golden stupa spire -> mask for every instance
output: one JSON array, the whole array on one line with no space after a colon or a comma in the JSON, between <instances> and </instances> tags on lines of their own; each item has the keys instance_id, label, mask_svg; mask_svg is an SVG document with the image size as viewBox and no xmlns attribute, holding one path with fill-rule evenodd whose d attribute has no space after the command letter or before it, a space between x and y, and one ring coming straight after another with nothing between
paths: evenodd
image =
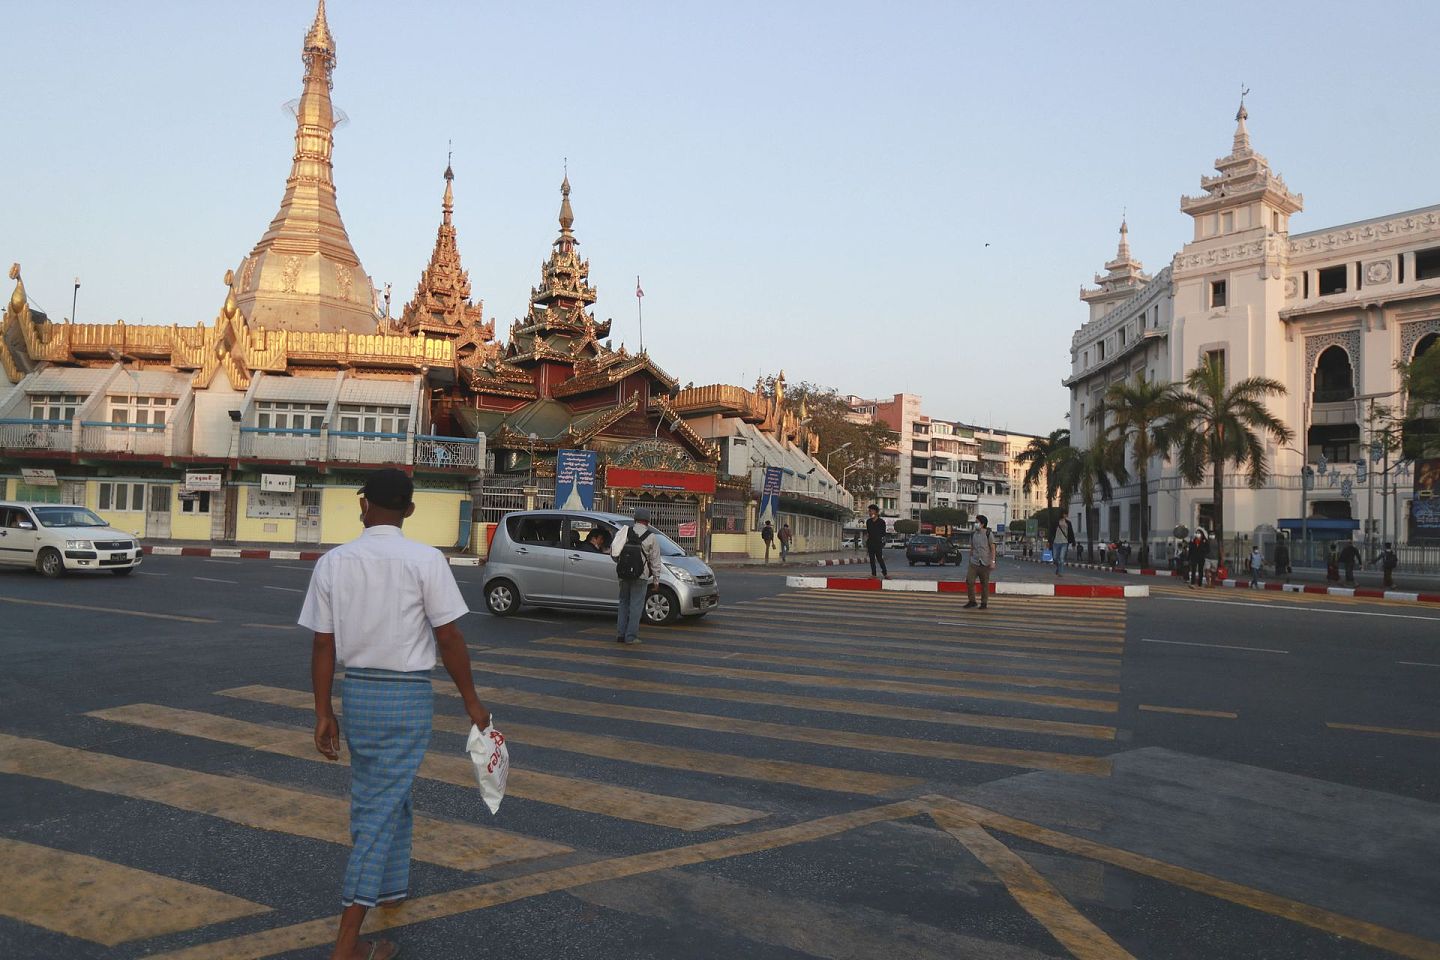
<instances>
[{"instance_id":1,"label":"golden stupa spire","mask_svg":"<svg viewBox=\"0 0 1440 960\"><path fill-rule=\"evenodd\" d=\"M458 247L456 230L452 221L454 202L452 166L448 158L444 174L445 186L442 203L442 219L429 264L422 274L414 296L402 311L400 325L407 333L424 333L432 336L457 337L472 327L479 328L477 343L493 339L493 324L483 324L483 305L470 301L471 287L467 272L462 265Z\"/></svg>"},{"instance_id":2,"label":"golden stupa spire","mask_svg":"<svg viewBox=\"0 0 1440 960\"><path fill-rule=\"evenodd\" d=\"M551 256L542 266L542 284L531 291L531 302L543 304L559 299L586 305L596 301L596 292L588 281L589 261L582 261L575 250L579 243L573 232L574 215L570 200L571 189L567 169L561 183L562 200L559 215L560 234L554 242Z\"/></svg>"},{"instance_id":3,"label":"golden stupa spire","mask_svg":"<svg viewBox=\"0 0 1440 960\"><path fill-rule=\"evenodd\" d=\"M301 47L304 72L302 95L294 106L296 125L293 161L280 208L264 235L237 270L240 310L252 325L291 330L374 334L379 322L373 287L352 246L337 207L332 161L336 121L331 96L332 75L336 62L336 43L327 21L324 0L318 0L315 16Z\"/></svg>"}]
</instances>

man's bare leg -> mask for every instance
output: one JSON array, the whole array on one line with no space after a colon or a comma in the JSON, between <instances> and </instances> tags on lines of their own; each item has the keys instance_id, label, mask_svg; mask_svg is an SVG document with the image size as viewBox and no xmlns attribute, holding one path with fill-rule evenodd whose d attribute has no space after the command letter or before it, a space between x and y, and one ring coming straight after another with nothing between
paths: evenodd
<instances>
[{"instance_id":1,"label":"man's bare leg","mask_svg":"<svg viewBox=\"0 0 1440 960\"><path fill-rule=\"evenodd\" d=\"M368 908L360 904L352 904L342 912L336 944L331 956L331 960L371 960L371 944L362 944L358 938ZM396 955L398 947L391 941L377 941L378 949L374 949L373 960L388 960Z\"/></svg>"}]
</instances>

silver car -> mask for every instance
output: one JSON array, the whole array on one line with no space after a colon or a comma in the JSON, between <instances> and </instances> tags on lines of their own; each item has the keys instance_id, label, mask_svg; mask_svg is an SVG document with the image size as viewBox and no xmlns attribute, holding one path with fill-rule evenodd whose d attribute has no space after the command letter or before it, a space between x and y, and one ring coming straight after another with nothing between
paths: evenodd
<instances>
[{"instance_id":1,"label":"silver car","mask_svg":"<svg viewBox=\"0 0 1440 960\"><path fill-rule=\"evenodd\" d=\"M513 614L524 604L546 607L614 611L618 605L618 582L615 563L607 551L599 552L587 542L598 529L610 544L619 528L634 522L624 515L568 510L541 510L509 513L497 527L484 568L484 595L487 608L498 617ZM682 616L703 616L720 603L714 571L700 559L690 555L654 527L662 558L659 589L648 594L643 610L647 623L671 623Z\"/></svg>"}]
</instances>

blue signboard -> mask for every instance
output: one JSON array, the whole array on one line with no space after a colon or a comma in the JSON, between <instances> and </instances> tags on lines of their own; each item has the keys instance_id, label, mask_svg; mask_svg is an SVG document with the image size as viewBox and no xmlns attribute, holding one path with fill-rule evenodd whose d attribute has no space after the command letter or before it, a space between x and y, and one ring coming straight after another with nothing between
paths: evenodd
<instances>
[{"instance_id":1,"label":"blue signboard","mask_svg":"<svg viewBox=\"0 0 1440 960\"><path fill-rule=\"evenodd\" d=\"M595 451L563 449L557 452L555 506L560 509L581 510L593 510L595 481L597 466L597 455Z\"/></svg>"},{"instance_id":2,"label":"blue signboard","mask_svg":"<svg viewBox=\"0 0 1440 960\"><path fill-rule=\"evenodd\" d=\"M758 522L762 526L767 519L776 527L779 528L779 503L783 474L783 468L766 466L765 470Z\"/></svg>"}]
</instances>

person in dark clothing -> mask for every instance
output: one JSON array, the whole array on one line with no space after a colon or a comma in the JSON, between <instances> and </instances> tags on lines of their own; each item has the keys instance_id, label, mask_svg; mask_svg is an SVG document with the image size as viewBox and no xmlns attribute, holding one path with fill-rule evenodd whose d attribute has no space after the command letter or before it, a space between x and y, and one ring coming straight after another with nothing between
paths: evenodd
<instances>
[{"instance_id":1,"label":"person in dark clothing","mask_svg":"<svg viewBox=\"0 0 1440 960\"><path fill-rule=\"evenodd\" d=\"M865 524L866 536L866 545L872 577L877 576L877 562L880 575L888 580L889 576L883 553L887 532L885 521L880 517L878 505L873 504L868 507L868 517Z\"/></svg>"},{"instance_id":2,"label":"person in dark clothing","mask_svg":"<svg viewBox=\"0 0 1440 960\"><path fill-rule=\"evenodd\" d=\"M766 519L761 531L761 537L764 544L765 562L768 564L775 533L772 522Z\"/></svg>"},{"instance_id":3,"label":"person in dark clothing","mask_svg":"<svg viewBox=\"0 0 1440 960\"><path fill-rule=\"evenodd\" d=\"M1339 582L1340 577L1339 570L1339 560L1336 546L1332 543L1329 547L1327 557L1327 580L1331 582Z\"/></svg>"},{"instance_id":4,"label":"person in dark clothing","mask_svg":"<svg viewBox=\"0 0 1440 960\"><path fill-rule=\"evenodd\" d=\"M1190 548L1188 556L1189 564L1189 578L1192 586L1204 586L1205 569L1209 554L1209 540L1203 529L1198 529L1190 542Z\"/></svg>"},{"instance_id":5,"label":"person in dark clothing","mask_svg":"<svg viewBox=\"0 0 1440 960\"><path fill-rule=\"evenodd\" d=\"M1274 559L1276 576L1288 575L1291 571L1290 566L1290 555L1288 547L1284 541L1278 541L1275 548Z\"/></svg>"},{"instance_id":6,"label":"person in dark clothing","mask_svg":"<svg viewBox=\"0 0 1440 960\"><path fill-rule=\"evenodd\" d=\"M1339 562L1344 567L1346 583L1355 584L1354 573L1355 565L1361 561L1361 555L1353 542L1349 542L1339 553Z\"/></svg>"},{"instance_id":7,"label":"person in dark clothing","mask_svg":"<svg viewBox=\"0 0 1440 960\"><path fill-rule=\"evenodd\" d=\"M1386 542L1379 558L1383 576L1383 586L1387 589L1394 588L1393 573L1398 564L1398 557L1391 543Z\"/></svg>"}]
</instances>

